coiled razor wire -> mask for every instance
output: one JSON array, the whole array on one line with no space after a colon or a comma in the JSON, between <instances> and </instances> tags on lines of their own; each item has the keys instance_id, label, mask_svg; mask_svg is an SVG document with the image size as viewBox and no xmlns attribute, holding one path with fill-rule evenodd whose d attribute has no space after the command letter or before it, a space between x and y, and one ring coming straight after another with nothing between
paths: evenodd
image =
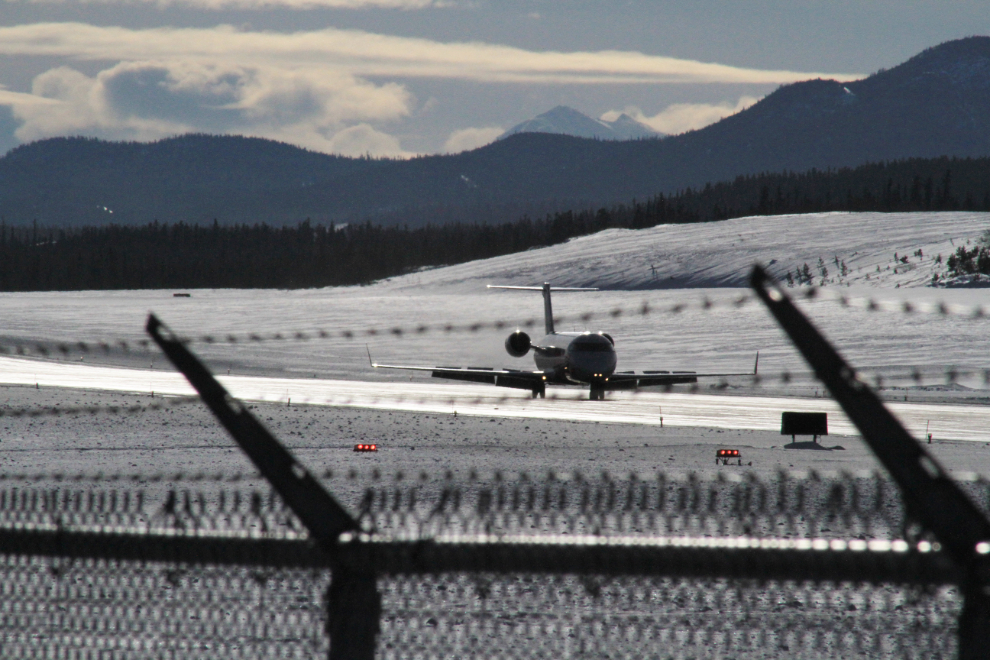
<instances>
[{"instance_id":1,"label":"coiled razor wire","mask_svg":"<svg viewBox=\"0 0 990 660\"><path fill-rule=\"evenodd\" d=\"M383 475L378 469L365 473L352 469L345 472L328 471L315 475L355 513L364 529L398 538L425 539L459 535L645 537L839 539L880 540L915 539L895 485L878 473L781 472L769 478L752 473L718 473L712 477L672 473L614 476L608 474L552 473L541 475L470 472L464 479L449 472L437 478L427 473ZM129 475L0 474L0 529L33 527L66 531L103 529L149 531L213 530L268 535L274 538L307 538L305 528L256 473L217 474ZM990 481L972 476L958 482L982 511L990 514Z\"/></svg>"}]
</instances>

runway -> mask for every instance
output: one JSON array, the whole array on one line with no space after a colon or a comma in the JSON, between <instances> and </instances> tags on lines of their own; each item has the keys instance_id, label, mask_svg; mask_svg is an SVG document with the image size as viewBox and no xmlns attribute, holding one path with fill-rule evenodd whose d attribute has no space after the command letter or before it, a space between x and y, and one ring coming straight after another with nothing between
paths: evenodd
<instances>
[{"instance_id":1,"label":"runway","mask_svg":"<svg viewBox=\"0 0 990 660\"><path fill-rule=\"evenodd\" d=\"M585 390L566 388L548 389L548 399L531 399L528 392L461 383L443 383L420 377L396 382L368 382L356 380L300 379L221 375L217 377L235 398L251 401L409 411L494 417L554 419L594 422L660 425L670 426L774 431L779 429L781 411L829 412L829 435L858 435L856 430L832 400L820 399L647 392L614 392L604 401L589 401ZM0 361L0 384L57 388L73 388L146 394L158 396L188 396L196 393L178 372L92 366L56 361L2 357ZM990 443L990 406L888 402L888 406L916 438L924 437L926 425L936 438Z\"/></svg>"}]
</instances>

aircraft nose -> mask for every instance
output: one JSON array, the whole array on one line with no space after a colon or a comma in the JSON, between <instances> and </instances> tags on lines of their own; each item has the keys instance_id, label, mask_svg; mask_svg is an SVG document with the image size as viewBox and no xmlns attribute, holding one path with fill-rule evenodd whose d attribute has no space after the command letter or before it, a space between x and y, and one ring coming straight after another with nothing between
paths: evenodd
<instances>
[{"instance_id":1,"label":"aircraft nose","mask_svg":"<svg viewBox=\"0 0 990 660\"><path fill-rule=\"evenodd\" d=\"M614 370L616 366L616 357L614 352L604 352L595 354L580 354L573 356L571 362L572 372L583 379L596 379L609 376Z\"/></svg>"}]
</instances>

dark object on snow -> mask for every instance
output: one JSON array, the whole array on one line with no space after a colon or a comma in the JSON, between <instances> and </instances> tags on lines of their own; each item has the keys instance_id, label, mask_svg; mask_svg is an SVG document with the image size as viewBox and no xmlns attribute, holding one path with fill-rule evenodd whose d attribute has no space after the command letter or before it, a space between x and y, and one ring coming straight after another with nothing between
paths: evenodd
<instances>
[{"instance_id":1,"label":"dark object on snow","mask_svg":"<svg viewBox=\"0 0 990 660\"><path fill-rule=\"evenodd\" d=\"M816 443L819 435L824 436L828 434L827 423L827 413L782 412L781 435L791 435L794 442L796 435L813 435Z\"/></svg>"}]
</instances>

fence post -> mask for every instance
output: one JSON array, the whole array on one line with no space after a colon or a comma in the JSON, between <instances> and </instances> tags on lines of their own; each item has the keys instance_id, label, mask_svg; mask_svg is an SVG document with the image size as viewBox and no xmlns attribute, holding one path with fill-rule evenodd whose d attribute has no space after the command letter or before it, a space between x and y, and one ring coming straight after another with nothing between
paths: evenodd
<instances>
[{"instance_id":1,"label":"fence post","mask_svg":"<svg viewBox=\"0 0 990 660\"><path fill-rule=\"evenodd\" d=\"M381 608L376 575L366 569L352 569L341 560L340 538L343 533L360 530L359 524L248 410L231 396L192 352L155 315L149 315L146 329L170 360L197 391L204 402L302 523L316 542L331 558L331 583L327 595L327 629L331 640L330 660L372 660L375 652Z\"/></svg>"},{"instance_id":2,"label":"fence post","mask_svg":"<svg viewBox=\"0 0 990 660\"><path fill-rule=\"evenodd\" d=\"M332 569L332 581L327 593L327 630L331 641L330 660L373 660L375 652L377 636L380 628L381 602L376 576L372 573L357 571L335 564Z\"/></svg>"},{"instance_id":3,"label":"fence post","mask_svg":"<svg viewBox=\"0 0 990 660\"><path fill-rule=\"evenodd\" d=\"M849 418L861 433L864 440L887 470L901 491L907 514L931 532L964 575L961 589L964 599L964 607L959 622L959 657L964 660L989 657L990 653L990 595L987 591L990 580L990 522L921 443L917 442L887 409L877 395L859 379L853 369L790 300L786 293L761 266L754 266L751 276L751 286Z\"/></svg>"},{"instance_id":4,"label":"fence post","mask_svg":"<svg viewBox=\"0 0 990 660\"><path fill-rule=\"evenodd\" d=\"M977 579L966 585L962 589L964 600L963 608L959 620L959 642L958 657L962 660L974 660L987 658L990 653L990 597L986 592L986 581Z\"/></svg>"}]
</instances>

